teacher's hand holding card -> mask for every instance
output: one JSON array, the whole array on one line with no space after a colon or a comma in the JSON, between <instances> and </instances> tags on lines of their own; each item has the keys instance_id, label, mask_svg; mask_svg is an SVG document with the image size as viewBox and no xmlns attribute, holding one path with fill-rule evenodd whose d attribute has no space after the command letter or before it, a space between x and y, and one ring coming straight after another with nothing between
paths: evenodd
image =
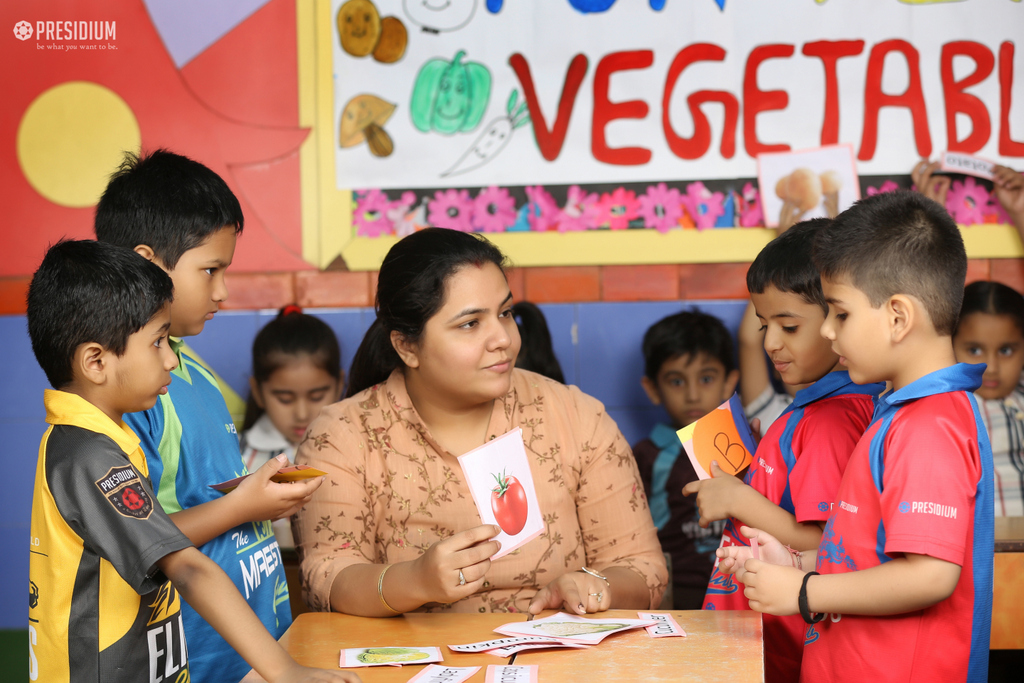
<instances>
[{"instance_id":1,"label":"teacher's hand holding card","mask_svg":"<svg viewBox=\"0 0 1024 683\"><path fill-rule=\"evenodd\" d=\"M413 575L419 578L422 602L452 603L476 592L481 588L491 563L490 558L500 550L502 544L492 539L501 532L498 526L491 524L483 524L457 533L430 546L424 554L413 562L416 566Z\"/></svg>"}]
</instances>

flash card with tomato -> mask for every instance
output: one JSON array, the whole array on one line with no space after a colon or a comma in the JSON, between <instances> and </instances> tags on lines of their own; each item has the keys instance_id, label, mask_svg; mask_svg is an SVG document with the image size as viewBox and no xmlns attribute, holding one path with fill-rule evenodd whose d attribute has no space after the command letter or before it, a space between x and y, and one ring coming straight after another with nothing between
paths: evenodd
<instances>
[{"instance_id":1,"label":"flash card with tomato","mask_svg":"<svg viewBox=\"0 0 1024 683\"><path fill-rule=\"evenodd\" d=\"M734 394L728 401L695 422L677 431L677 435L697 474L700 479L711 478L711 462L716 461L721 469L728 474L735 475L742 471L751 463L756 447L751 430L738 395Z\"/></svg>"},{"instance_id":2,"label":"flash card with tomato","mask_svg":"<svg viewBox=\"0 0 1024 683\"><path fill-rule=\"evenodd\" d=\"M517 428L458 458L483 523L496 524L502 530L496 538L502 547L492 560L503 556L540 535L544 529L544 523L537 499L529 463L523 443L521 430Z\"/></svg>"}]
</instances>

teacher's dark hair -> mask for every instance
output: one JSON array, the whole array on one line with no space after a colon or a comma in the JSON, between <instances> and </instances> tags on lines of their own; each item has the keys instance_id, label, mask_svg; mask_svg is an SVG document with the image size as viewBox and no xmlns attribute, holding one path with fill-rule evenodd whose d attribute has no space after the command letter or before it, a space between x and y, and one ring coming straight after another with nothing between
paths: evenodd
<instances>
[{"instance_id":1,"label":"teacher's dark hair","mask_svg":"<svg viewBox=\"0 0 1024 683\"><path fill-rule=\"evenodd\" d=\"M501 251L481 235L440 228L428 228L403 238L390 249L380 267L375 304L377 318L367 332L353 358L346 397L352 396L385 380L396 369L402 367L402 362L391 342L391 332L397 332L409 342L416 343L421 337L425 324L444 304L447 294L447 283L450 277L467 265L481 266L490 262L504 270L505 258Z\"/></svg>"}]
</instances>

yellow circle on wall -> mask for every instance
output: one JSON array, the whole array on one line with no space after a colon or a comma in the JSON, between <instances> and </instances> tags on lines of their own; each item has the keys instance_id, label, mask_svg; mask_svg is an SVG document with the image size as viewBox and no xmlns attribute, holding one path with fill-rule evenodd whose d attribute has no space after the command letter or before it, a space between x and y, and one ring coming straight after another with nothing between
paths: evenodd
<instances>
[{"instance_id":1,"label":"yellow circle on wall","mask_svg":"<svg viewBox=\"0 0 1024 683\"><path fill-rule=\"evenodd\" d=\"M20 123L17 136L17 155L22 172L34 189L47 199L59 205L78 208L92 206L97 203L113 171L120 165L125 151L138 152L141 142L140 128L134 114L126 102L112 90L92 82L74 81L54 86L37 97L26 110Z\"/></svg>"}]
</instances>

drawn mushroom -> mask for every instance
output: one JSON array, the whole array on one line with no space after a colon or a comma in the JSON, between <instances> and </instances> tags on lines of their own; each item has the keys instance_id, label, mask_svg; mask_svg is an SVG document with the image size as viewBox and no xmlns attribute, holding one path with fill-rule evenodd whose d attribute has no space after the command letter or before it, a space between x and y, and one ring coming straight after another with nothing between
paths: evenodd
<instances>
[{"instance_id":1,"label":"drawn mushroom","mask_svg":"<svg viewBox=\"0 0 1024 683\"><path fill-rule=\"evenodd\" d=\"M834 170L827 170L820 175L821 186L824 197L824 205L826 213L829 218L835 218L839 212L839 191L842 186L842 178L838 172Z\"/></svg>"},{"instance_id":2,"label":"drawn mushroom","mask_svg":"<svg viewBox=\"0 0 1024 683\"><path fill-rule=\"evenodd\" d=\"M393 142L383 127L395 111L396 106L374 95L368 94L361 94L348 101L343 109L339 130L339 145L343 148L353 147L366 141L373 156L388 157L393 151Z\"/></svg>"}]
</instances>

